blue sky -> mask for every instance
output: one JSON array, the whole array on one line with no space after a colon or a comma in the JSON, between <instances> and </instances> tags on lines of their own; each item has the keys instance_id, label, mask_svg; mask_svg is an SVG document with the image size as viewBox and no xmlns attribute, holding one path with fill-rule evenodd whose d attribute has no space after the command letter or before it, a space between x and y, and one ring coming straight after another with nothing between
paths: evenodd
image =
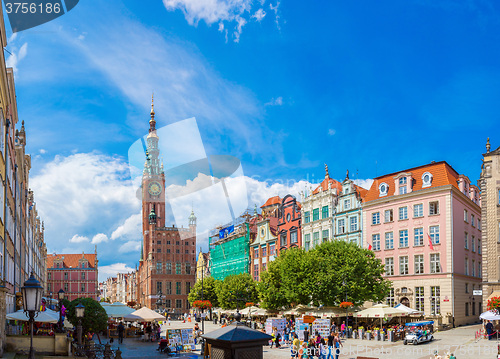
<instances>
[{"instance_id":1,"label":"blue sky","mask_svg":"<svg viewBox=\"0 0 500 359\"><path fill-rule=\"evenodd\" d=\"M15 67L19 117L27 122L28 152L33 155L32 184L39 209L46 223L48 249L55 251L89 251L97 243L103 275L133 267L138 259L140 207L128 172L127 157L130 146L147 132L151 92L155 92L155 105L158 128L195 116L206 154L239 157L247 182L248 205L259 204L268 196L289 191L296 193L324 176L324 162L328 163L331 176L341 179L349 168L352 177L362 180L443 159L474 182L478 178L486 137L492 136L492 147L500 146L500 139L494 137L499 130L500 56L500 8L495 1L418 0L408 1L366 1L170 0L141 2L131 1L82 1L67 14L51 22L10 36L8 64ZM194 204L196 213L204 213L203 203ZM282 183L288 180L303 181L298 183Z\"/></svg>"}]
</instances>

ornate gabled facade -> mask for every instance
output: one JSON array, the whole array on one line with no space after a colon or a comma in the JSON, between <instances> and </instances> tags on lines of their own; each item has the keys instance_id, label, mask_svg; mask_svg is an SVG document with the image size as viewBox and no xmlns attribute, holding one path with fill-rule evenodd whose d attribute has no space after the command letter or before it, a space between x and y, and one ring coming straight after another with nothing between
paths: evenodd
<instances>
[{"instance_id":1,"label":"ornate gabled facade","mask_svg":"<svg viewBox=\"0 0 500 359\"><path fill-rule=\"evenodd\" d=\"M277 252L277 225L278 219L275 217L261 218L256 220L256 231L250 244L250 261L251 265L250 268L251 274L255 281L259 281L261 273L267 270L268 263L275 259Z\"/></svg>"},{"instance_id":2,"label":"ornate gabled facade","mask_svg":"<svg viewBox=\"0 0 500 359\"><path fill-rule=\"evenodd\" d=\"M478 182L481 190L480 197L481 202L482 236L483 265L482 302L485 309L488 298L492 296L500 296L500 193L500 147L491 152L491 145L488 137L486 148L486 153L483 154L483 163L481 167L481 174Z\"/></svg>"},{"instance_id":3,"label":"ornate gabled facade","mask_svg":"<svg viewBox=\"0 0 500 359\"><path fill-rule=\"evenodd\" d=\"M193 212L189 217L189 224L188 228L172 226L167 228L165 221L165 177L163 166L160 162L159 140L156 130L155 112L152 101L149 133L147 139L146 161L144 167L142 182L142 229L143 239L137 279L137 300L140 305L155 309L158 305L170 312L183 313L189 310L188 294L195 282L196 260L196 217ZM160 298L163 303L158 303Z\"/></svg>"},{"instance_id":4,"label":"ornate gabled facade","mask_svg":"<svg viewBox=\"0 0 500 359\"><path fill-rule=\"evenodd\" d=\"M340 193L342 189L341 183L329 177L328 166L325 163L325 178L316 189L309 194L303 194L301 215L302 219L302 233L303 245L306 251L322 243L332 239L333 227L333 219L334 215L333 211L336 198Z\"/></svg>"},{"instance_id":5,"label":"ornate gabled facade","mask_svg":"<svg viewBox=\"0 0 500 359\"><path fill-rule=\"evenodd\" d=\"M290 195L286 195L280 204L278 212L278 237L277 249L278 253L290 248L301 247L302 245L301 218L301 206L294 196Z\"/></svg>"},{"instance_id":6,"label":"ornate gabled facade","mask_svg":"<svg viewBox=\"0 0 500 359\"><path fill-rule=\"evenodd\" d=\"M362 228L363 224L362 209L363 196L367 193L367 190L354 184L354 183L349 177L349 172L347 171L346 177L342 184L342 190L339 195L335 197L334 206L334 218L335 218L333 235L334 239L342 240L363 246Z\"/></svg>"}]
</instances>

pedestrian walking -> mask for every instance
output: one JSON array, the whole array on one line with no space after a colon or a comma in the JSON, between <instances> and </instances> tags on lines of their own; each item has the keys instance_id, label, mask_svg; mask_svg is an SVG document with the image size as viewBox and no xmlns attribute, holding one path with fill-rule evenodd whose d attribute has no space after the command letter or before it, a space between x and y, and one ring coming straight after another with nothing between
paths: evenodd
<instances>
[{"instance_id":1,"label":"pedestrian walking","mask_svg":"<svg viewBox=\"0 0 500 359\"><path fill-rule=\"evenodd\" d=\"M122 344L123 342L123 340L125 328L122 322L120 322L117 328L118 332L119 342L119 344Z\"/></svg>"},{"instance_id":2,"label":"pedestrian walking","mask_svg":"<svg viewBox=\"0 0 500 359\"><path fill-rule=\"evenodd\" d=\"M346 337L346 328L345 321L343 321L340 328L342 335L341 333L343 339L344 338Z\"/></svg>"},{"instance_id":3,"label":"pedestrian walking","mask_svg":"<svg viewBox=\"0 0 500 359\"><path fill-rule=\"evenodd\" d=\"M340 336L339 334L336 334L334 339L335 355L335 359L338 359L340 354L340 350L341 346L343 346L341 341Z\"/></svg>"}]
</instances>

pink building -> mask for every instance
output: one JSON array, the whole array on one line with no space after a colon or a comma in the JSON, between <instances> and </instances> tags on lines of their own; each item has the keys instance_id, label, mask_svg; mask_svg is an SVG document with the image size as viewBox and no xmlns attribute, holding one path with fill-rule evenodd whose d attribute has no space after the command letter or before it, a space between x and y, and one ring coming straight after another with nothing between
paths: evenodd
<instances>
[{"instance_id":1,"label":"pink building","mask_svg":"<svg viewBox=\"0 0 500 359\"><path fill-rule=\"evenodd\" d=\"M481 276L482 268L479 188L471 184L467 177L459 174L448 164L443 161L401 171L376 178L366 196L363 210L365 243L367 247L371 246L377 257L385 264L386 278L392 281L393 287L386 303L390 305L401 303L424 312L426 318L432 319L439 324L454 326L476 322L482 310L481 296L474 296L473 291L481 288Z\"/></svg>"}]
</instances>

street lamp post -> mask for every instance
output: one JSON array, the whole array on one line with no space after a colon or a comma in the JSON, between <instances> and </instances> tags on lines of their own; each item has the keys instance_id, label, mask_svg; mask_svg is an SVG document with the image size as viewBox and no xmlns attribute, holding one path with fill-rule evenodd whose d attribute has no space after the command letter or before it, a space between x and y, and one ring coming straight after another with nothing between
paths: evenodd
<instances>
[{"instance_id":1,"label":"street lamp post","mask_svg":"<svg viewBox=\"0 0 500 359\"><path fill-rule=\"evenodd\" d=\"M64 298L65 294L64 290L62 288L58 291L59 309L59 321L58 325L59 327L59 331L62 332L63 323L62 316L62 302Z\"/></svg>"},{"instance_id":2,"label":"street lamp post","mask_svg":"<svg viewBox=\"0 0 500 359\"><path fill-rule=\"evenodd\" d=\"M35 353L33 347L33 328L34 320L37 315L39 311L41 300L42 298L43 288L38 280L37 281L32 271L30 278L26 281L21 289L23 300L23 307L24 311L28 314L29 318L30 330L30 349L28 359L35 359Z\"/></svg>"},{"instance_id":3,"label":"street lamp post","mask_svg":"<svg viewBox=\"0 0 500 359\"><path fill-rule=\"evenodd\" d=\"M157 307L158 311L160 311L162 304L162 293L160 289L157 294L158 298L156 302Z\"/></svg>"},{"instance_id":4,"label":"street lamp post","mask_svg":"<svg viewBox=\"0 0 500 359\"><path fill-rule=\"evenodd\" d=\"M346 304L346 315L345 334L347 340L348 334L348 307ZM346 282L344 278L343 282L343 286L344 286L346 291L346 295L345 300L347 304L347 291Z\"/></svg>"},{"instance_id":5,"label":"street lamp post","mask_svg":"<svg viewBox=\"0 0 500 359\"><path fill-rule=\"evenodd\" d=\"M81 324L83 316L84 318L85 306L80 302L75 308L76 316L78 319L78 328L77 326L78 332L78 342L79 348L82 344L82 326Z\"/></svg>"},{"instance_id":6,"label":"street lamp post","mask_svg":"<svg viewBox=\"0 0 500 359\"><path fill-rule=\"evenodd\" d=\"M205 266L203 252L202 255L202 267L201 271L202 281L202 285L201 298L203 302L204 296L204 285L203 287L204 281L204 270ZM202 313L201 317L202 325L202 333L205 334L204 327L204 318L203 316L204 312L204 308L202 307L201 309Z\"/></svg>"}]
</instances>

